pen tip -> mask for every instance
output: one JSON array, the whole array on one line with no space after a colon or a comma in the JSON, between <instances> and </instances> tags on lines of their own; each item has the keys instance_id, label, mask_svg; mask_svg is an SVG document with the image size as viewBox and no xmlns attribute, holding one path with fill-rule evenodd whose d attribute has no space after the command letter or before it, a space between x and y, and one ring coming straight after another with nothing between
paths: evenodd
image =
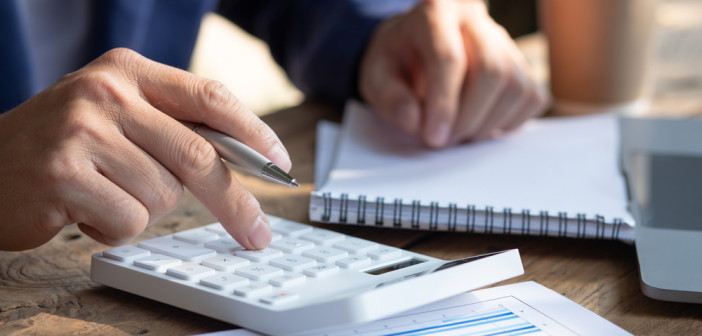
<instances>
[{"instance_id":1,"label":"pen tip","mask_svg":"<svg viewBox=\"0 0 702 336\"><path fill-rule=\"evenodd\" d=\"M270 161L267 165L262 168L260 177L261 176L273 181L286 185L290 187L294 187L296 188L300 186L296 179L292 177L271 162Z\"/></svg>"}]
</instances>

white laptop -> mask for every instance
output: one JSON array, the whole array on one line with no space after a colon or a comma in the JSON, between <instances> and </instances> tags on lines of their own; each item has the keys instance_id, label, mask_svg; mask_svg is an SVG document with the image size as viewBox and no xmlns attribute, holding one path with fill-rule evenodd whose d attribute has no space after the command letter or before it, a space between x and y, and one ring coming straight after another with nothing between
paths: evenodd
<instances>
[{"instance_id":1,"label":"white laptop","mask_svg":"<svg viewBox=\"0 0 702 336\"><path fill-rule=\"evenodd\" d=\"M631 211L636 221L635 242L640 271L642 289L645 295L659 300L702 303L702 119L645 119L623 118L620 123L621 137L621 157L629 193Z\"/></svg>"}]
</instances>

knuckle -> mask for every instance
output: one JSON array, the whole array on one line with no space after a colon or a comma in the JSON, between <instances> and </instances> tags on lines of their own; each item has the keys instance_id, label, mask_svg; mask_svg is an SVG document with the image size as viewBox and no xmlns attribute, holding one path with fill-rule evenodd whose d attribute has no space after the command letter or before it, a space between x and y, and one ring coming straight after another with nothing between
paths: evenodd
<instances>
[{"instance_id":1,"label":"knuckle","mask_svg":"<svg viewBox=\"0 0 702 336\"><path fill-rule=\"evenodd\" d=\"M124 216L118 224L112 238L117 242L125 242L130 240L140 234L145 229L149 222L149 214L145 207L138 202L134 201L124 205L123 207L124 211Z\"/></svg>"},{"instance_id":2,"label":"knuckle","mask_svg":"<svg viewBox=\"0 0 702 336\"><path fill-rule=\"evenodd\" d=\"M463 68L465 67L466 61L465 53L464 53L459 50L455 50L455 48L447 48L441 48L437 51L437 55L436 55L438 63L446 67L448 70L453 71L462 72Z\"/></svg>"},{"instance_id":3,"label":"knuckle","mask_svg":"<svg viewBox=\"0 0 702 336\"><path fill-rule=\"evenodd\" d=\"M449 1L437 0L424 0L421 4L420 6L423 6L432 11L439 11L445 8L450 3Z\"/></svg>"},{"instance_id":4,"label":"knuckle","mask_svg":"<svg viewBox=\"0 0 702 336\"><path fill-rule=\"evenodd\" d=\"M271 148L279 142L277 135L264 124L263 125L262 121L260 127L252 127L249 129L250 135L249 133L248 139L256 139L266 148Z\"/></svg>"},{"instance_id":5,"label":"knuckle","mask_svg":"<svg viewBox=\"0 0 702 336\"><path fill-rule=\"evenodd\" d=\"M491 60L485 62L483 66L480 70L480 75L481 81L484 85L495 88L502 87L506 84L506 79L508 76L507 72L508 67L502 62L495 60Z\"/></svg>"},{"instance_id":6,"label":"knuckle","mask_svg":"<svg viewBox=\"0 0 702 336\"><path fill-rule=\"evenodd\" d=\"M108 63L109 64L120 65L124 65L124 66L139 62L142 57L140 54L133 50L126 48L115 48L106 52L98 58L99 61Z\"/></svg>"},{"instance_id":7,"label":"knuckle","mask_svg":"<svg viewBox=\"0 0 702 336\"><path fill-rule=\"evenodd\" d=\"M251 218L250 223L253 223L253 219L259 212L260 206L258 202L252 194L243 188L240 192L236 192L232 197L233 204L237 205L233 207L234 213L235 218Z\"/></svg>"},{"instance_id":8,"label":"knuckle","mask_svg":"<svg viewBox=\"0 0 702 336\"><path fill-rule=\"evenodd\" d=\"M511 95L517 99L523 99L528 98L530 94L534 91L533 84L527 79L523 76L524 75L520 76L519 75L512 78L510 82L508 90Z\"/></svg>"},{"instance_id":9,"label":"knuckle","mask_svg":"<svg viewBox=\"0 0 702 336\"><path fill-rule=\"evenodd\" d=\"M184 193L183 188L180 184L174 182L174 185L169 188L169 192L165 195L163 205L166 212L169 212L176 208L180 201Z\"/></svg>"},{"instance_id":10,"label":"knuckle","mask_svg":"<svg viewBox=\"0 0 702 336\"><path fill-rule=\"evenodd\" d=\"M92 146L100 146L111 142L112 131L108 129L111 126L87 108L83 104L79 103L72 108L65 112L66 116L58 125L55 125L55 130L56 138L61 139L62 143L52 147L57 151L66 155L64 151L73 149L88 148Z\"/></svg>"},{"instance_id":11,"label":"knuckle","mask_svg":"<svg viewBox=\"0 0 702 336\"><path fill-rule=\"evenodd\" d=\"M213 107L218 108L237 108L241 104L223 83L215 80L206 80L197 83L197 96L200 101L200 105L206 110Z\"/></svg>"},{"instance_id":12,"label":"knuckle","mask_svg":"<svg viewBox=\"0 0 702 336\"><path fill-rule=\"evenodd\" d=\"M186 179L203 174L206 174L213 168L214 164L218 159L218 155L213 146L201 137L192 136L187 139L183 150L176 162L178 162L181 170L181 172Z\"/></svg>"},{"instance_id":13,"label":"knuckle","mask_svg":"<svg viewBox=\"0 0 702 336\"><path fill-rule=\"evenodd\" d=\"M69 101L87 101L104 106L108 105L125 106L130 106L133 102L132 93L124 83L123 79L118 75L106 69L91 69L71 76L67 95Z\"/></svg>"},{"instance_id":14,"label":"knuckle","mask_svg":"<svg viewBox=\"0 0 702 336\"><path fill-rule=\"evenodd\" d=\"M259 121L255 124L258 126L251 127L246 130L246 139L256 139L256 142L261 151L264 155L269 154L274 151L276 147L283 146L277 135L264 123Z\"/></svg>"},{"instance_id":15,"label":"knuckle","mask_svg":"<svg viewBox=\"0 0 702 336\"><path fill-rule=\"evenodd\" d=\"M44 177L46 183L43 185L56 188L59 193L62 190L69 190L71 186L75 185L80 183L84 175L83 160L77 160L70 156L65 155L64 153L55 151L48 155L45 166L46 168L45 174L39 175Z\"/></svg>"},{"instance_id":16,"label":"knuckle","mask_svg":"<svg viewBox=\"0 0 702 336\"><path fill-rule=\"evenodd\" d=\"M171 211L177 207L183 194L183 189L181 185L175 182L171 183L166 183L162 184L159 190L155 196L155 203L150 208L150 213L154 214L159 217Z\"/></svg>"}]
</instances>

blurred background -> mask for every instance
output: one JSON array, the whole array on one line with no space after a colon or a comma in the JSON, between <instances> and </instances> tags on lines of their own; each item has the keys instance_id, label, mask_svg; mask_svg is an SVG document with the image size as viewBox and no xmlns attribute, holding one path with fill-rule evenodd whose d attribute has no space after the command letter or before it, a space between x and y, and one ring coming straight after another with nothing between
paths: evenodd
<instances>
[{"instance_id":1,"label":"blurred background","mask_svg":"<svg viewBox=\"0 0 702 336\"><path fill-rule=\"evenodd\" d=\"M241 101L258 115L264 115L277 110L299 104L305 98L288 79L284 71L274 61L265 43L249 34L219 15L210 13L204 17L190 66L190 71L207 78L219 80L227 86Z\"/></svg>"},{"instance_id":2,"label":"blurred background","mask_svg":"<svg viewBox=\"0 0 702 336\"><path fill-rule=\"evenodd\" d=\"M283 71L273 60L265 43L248 34L227 20L215 14L209 14L204 19L194 54L190 70L204 77L221 81L251 109L260 116L301 103L305 97L290 82ZM702 99L688 99L692 97L702 97L702 0L660 0L657 6L655 36L656 40L654 73L656 86L652 88L653 102L650 114L685 115L702 114ZM512 0L491 0L489 4L491 15L507 28L531 63L538 77L545 83L548 76L546 45L542 35L536 31L534 1Z\"/></svg>"}]
</instances>

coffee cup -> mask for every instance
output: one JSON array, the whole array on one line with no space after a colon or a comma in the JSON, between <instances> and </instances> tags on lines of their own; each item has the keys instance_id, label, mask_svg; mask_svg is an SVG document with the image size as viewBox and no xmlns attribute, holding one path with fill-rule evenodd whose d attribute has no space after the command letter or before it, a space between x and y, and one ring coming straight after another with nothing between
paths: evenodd
<instances>
[{"instance_id":1,"label":"coffee cup","mask_svg":"<svg viewBox=\"0 0 702 336\"><path fill-rule=\"evenodd\" d=\"M554 101L551 112L558 115L584 114L611 111L629 115L645 113L650 102L653 31L655 0L539 0L539 18L540 26L548 41L549 70L550 76L549 84Z\"/></svg>"}]
</instances>

